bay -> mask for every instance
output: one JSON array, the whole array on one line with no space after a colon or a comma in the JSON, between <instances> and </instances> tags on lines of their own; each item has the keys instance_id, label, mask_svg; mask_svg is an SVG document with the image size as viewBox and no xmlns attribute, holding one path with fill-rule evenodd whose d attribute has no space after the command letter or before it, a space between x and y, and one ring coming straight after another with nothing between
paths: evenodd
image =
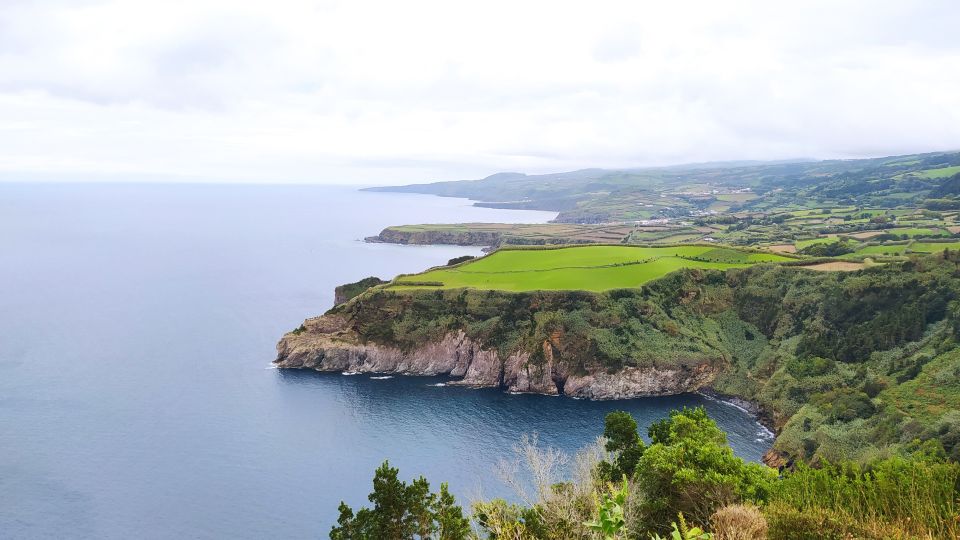
<instances>
[{"instance_id":1,"label":"bay","mask_svg":"<svg viewBox=\"0 0 960 540\"><path fill-rule=\"evenodd\" d=\"M612 402L591 402L441 386L440 378L383 378L270 370L276 340L286 331L331 307L334 286L372 275L386 278L440 264L458 255L479 254L479 248L367 244L361 240L390 224L481 221L544 222L554 214L475 208L467 200L414 195L359 192L347 187L237 185L0 183L0 537L19 538L325 538L340 500L363 505L375 467L388 458L406 479L422 473L435 484L447 480L463 505L476 496L510 496L491 471L523 434L537 433L542 444L573 452L596 439L607 411L630 410L643 427L674 408L703 404L726 431L737 454L755 461L770 444L769 435L742 410L694 395Z\"/></svg>"}]
</instances>

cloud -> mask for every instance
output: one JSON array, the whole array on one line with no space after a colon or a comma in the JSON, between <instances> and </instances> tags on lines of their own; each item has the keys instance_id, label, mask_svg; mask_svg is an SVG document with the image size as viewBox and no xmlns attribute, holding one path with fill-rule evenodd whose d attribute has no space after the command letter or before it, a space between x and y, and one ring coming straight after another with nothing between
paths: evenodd
<instances>
[{"instance_id":1,"label":"cloud","mask_svg":"<svg viewBox=\"0 0 960 540\"><path fill-rule=\"evenodd\" d=\"M954 2L813 1L788 5L760 1L672 2L601 1L590 3L484 1L473 3L411 0L407 2L276 0L272 2L107 0L30 2L9 0L0 5L0 167L5 179L20 173L44 173L59 177L160 178L223 181L364 182L382 183L477 177L501 170L541 172L596 166L623 167L715 160L808 157L855 157L960 148L960 69L960 41L953 38L960 7Z\"/></svg>"}]
</instances>

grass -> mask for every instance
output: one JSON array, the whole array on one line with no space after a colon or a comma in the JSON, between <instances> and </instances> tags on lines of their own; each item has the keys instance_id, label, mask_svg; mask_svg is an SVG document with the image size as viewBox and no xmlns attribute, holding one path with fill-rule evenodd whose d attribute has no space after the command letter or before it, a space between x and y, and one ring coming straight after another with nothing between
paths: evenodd
<instances>
[{"instance_id":1,"label":"grass","mask_svg":"<svg viewBox=\"0 0 960 540\"><path fill-rule=\"evenodd\" d=\"M953 166L951 167L938 168L932 169L928 169L916 172L917 176L925 178L943 178L951 176L960 172L960 166Z\"/></svg>"},{"instance_id":2,"label":"grass","mask_svg":"<svg viewBox=\"0 0 960 540\"><path fill-rule=\"evenodd\" d=\"M754 193L733 193L729 194L720 194L716 195L716 199L720 201L735 202L746 202L755 199L759 196Z\"/></svg>"},{"instance_id":3,"label":"grass","mask_svg":"<svg viewBox=\"0 0 960 540\"><path fill-rule=\"evenodd\" d=\"M941 251L946 248L952 250L960 250L960 242L915 242L910 245L910 251L917 252L932 253Z\"/></svg>"},{"instance_id":4,"label":"grass","mask_svg":"<svg viewBox=\"0 0 960 540\"><path fill-rule=\"evenodd\" d=\"M675 271L685 268L715 269L720 270L743 267L758 263L787 261L792 259L771 253L746 251L709 246L691 245L663 247L609 246L566 247L555 249L507 249L453 268L439 268L415 275L399 277L393 286L401 289L431 287L492 289L510 291L549 290L581 290L596 291L636 287ZM427 283L434 283L439 285L423 285Z\"/></svg>"},{"instance_id":5,"label":"grass","mask_svg":"<svg viewBox=\"0 0 960 540\"><path fill-rule=\"evenodd\" d=\"M942 229L938 228L915 228L896 228L886 230L891 234L905 235L912 236L920 236L939 235L946 236L948 233Z\"/></svg>"},{"instance_id":6,"label":"grass","mask_svg":"<svg viewBox=\"0 0 960 540\"><path fill-rule=\"evenodd\" d=\"M811 239L801 240L796 241L795 244L797 251L816 244L828 244L838 242L839 238L835 236L831 236L829 237L820 237Z\"/></svg>"},{"instance_id":7,"label":"grass","mask_svg":"<svg viewBox=\"0 0 960 540\"><path fill-rule=\"evenodd\" d=\"M906 244L888 244L884 245L865 246L859 249L855 253L858 255L881 255L885 254L890 255L903 255L905 251L909 246Z\"/></svg>"}]
</instances>

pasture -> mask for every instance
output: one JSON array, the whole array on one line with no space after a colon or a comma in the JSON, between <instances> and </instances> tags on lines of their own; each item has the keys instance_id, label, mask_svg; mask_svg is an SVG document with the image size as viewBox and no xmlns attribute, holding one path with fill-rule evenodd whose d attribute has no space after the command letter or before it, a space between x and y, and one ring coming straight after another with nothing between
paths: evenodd
<instances>
[{"instance_id":1,"label":"pasture","mask_svg":"<svg viewBox=\"0 0 960 540\"><path fill-rule=\"evenodd\" d=\"M746 251L723 247L695 245L665 247L599 246L567 247L551 249L501 249L488 256L453 267L436 268L419 274L399 277L391 287L404 289L413 288L469 288L514 291L545 290L577 290L598 291L639 286L683 268L724 269L744 267L758 263L787 261L792 259L775 253Z\"/></svg>"}]
</instances>

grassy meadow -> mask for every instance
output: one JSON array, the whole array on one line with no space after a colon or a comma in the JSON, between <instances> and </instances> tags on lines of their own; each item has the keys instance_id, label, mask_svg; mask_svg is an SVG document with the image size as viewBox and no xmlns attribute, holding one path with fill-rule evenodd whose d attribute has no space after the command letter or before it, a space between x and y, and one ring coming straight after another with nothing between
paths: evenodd
<instances>
[{"instance_id":1,"label":"grassy meadow","mask_svg":"<svg viewBox=\"0 0 960 540\"><path fill-rule=\"evenodd\" d=\"M398 278L393 285L398 288L420 288L427 287L491 289L509 291L554 290L573 290L600 291L638 286L677 270L686 268L719 269L740 268L759 263L788 261L793 259L772 253L743 251L736 249L697 245L661 247L615 246L604 245L545 249L502 249L488 256L454 267L434 269L423 273Z\"/></svg>"}]
</instances>

